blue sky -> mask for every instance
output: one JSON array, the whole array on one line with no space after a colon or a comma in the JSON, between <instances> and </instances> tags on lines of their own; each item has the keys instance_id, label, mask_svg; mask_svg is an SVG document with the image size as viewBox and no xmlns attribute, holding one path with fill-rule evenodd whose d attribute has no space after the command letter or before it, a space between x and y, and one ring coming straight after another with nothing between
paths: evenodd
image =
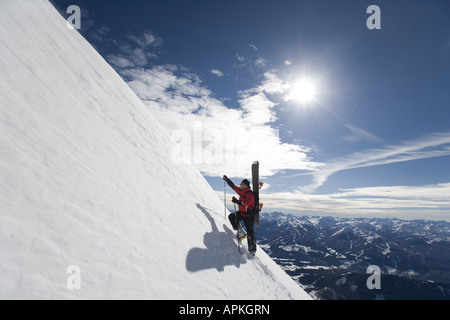
<instances>
[{"instance_id":1,"label":"blue sky","mask_svg":"<svg viewBox=\"0 0 450 320\"><path fill-rule=\"evenodd\" d=\"M52 0L62 13L68 5L77 4L81 9L82 23L80 31L131 87L164 125L175 141L174 163L190 162L195 164L219 195L223 192L222 174L227 174L237 182L250 176L250 164L259 159L265 186L261 193L266 210L306 214L396 217L406 219L450 219L450 44L450 1L366 1L234 0L102 1ZM365 23L371 15L365 12L373 3L381 8L381 29L369 30Z\"/></svg>"}]
</instances>

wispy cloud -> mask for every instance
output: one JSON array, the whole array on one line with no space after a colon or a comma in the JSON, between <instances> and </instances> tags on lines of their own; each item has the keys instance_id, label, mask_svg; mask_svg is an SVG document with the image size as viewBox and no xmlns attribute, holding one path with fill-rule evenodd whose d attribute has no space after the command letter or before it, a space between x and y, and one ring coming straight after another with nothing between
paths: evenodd
<instances>
[{"instance_id":1,"label":"wispy cloud","mask_svg":"<svg viewBox=\"0 0 450 320\"><path fill-rule=\"evenodd\" d=\"M261 68L266 68L268 63L269 62L265 59L260 57L256 59L254 63L255 66Z\"/></svg>"},{"instance_id":2,"label":"wispy cloud","mask_svg":"<svg viewBox=\"0 0 450 320\"><path fill-rule=\"evenodd\" d=\"M345 140L349 142L357 142L361 141L372 142L380 143L384 140L376 136L368 131L351 124L348 123L344 125L350 132L349 134L344 137L344 141Z\"/></svg>"},{"instance_id":3,"label":"wispy cloud","mask_svg":"<svg viewBox=\"0 0 450 320\"><path fill-rule=\"evenodd\" d=\"M211 72L210 73L218 77L223 77L224 75L225 74L221 71L217 69L213 69L209 71Z\"/></svg>"},{"instance_id":4,"label":"wispy cloud","mask_svg":"<svg viewBox=\"0 0 450 320\"><path fill-rule=\"evenodd\" d=\"M250 47L256 51L258 51L258 48L253 44L249 44Z\"/></svg>"},{"instance_id":5,"label":"wispy cloud","mask_svg":"<svg viewBox=\"0 0 450 320\"><path fill-rule=\"evenodd\" d=\"M120 48L118 53L109 55L107 58L111 65L117 68L122 69L137 67L144 67L148 64L149 60L158 58L158 50L163 44L163 40L149 31L146 31L138 36L130 34L126 38L128 42L117 44Z\"/></svg>"},{"instance_id":6,"label":"wispy cloud","mask_svg":"<svg viewBox=\"0 0 450 320\"><path fill-rule=\"evenodd\" d=\"M144 49L151 47L160 47L163 43L163 39L155 35L151 32L149 31L145 31L145 32L138 36L131 34L127 36L127 38L134 42L139 48Z\"/></svg>"},{"instance_id":7,"label":"wispy cloud","mask_svg":"<svg viewBox=\"0 0 450 320\"><path fill-rule=\"evenodd\" d=\"M108 27L102 26L103 27L98 27L90 33L90 37L99 42L102 42L107 34L111 31L110 30Z\"/></svg>"},{"instance_id":8,"label":"wispy cloud","mask_svg":"<svg viewBox=\"0 0 450 320\"><path fill-rule=\"evenodd\" d=\"M242 68L247 68L253 72L259 72L264 71L264 70L269 68L269 61L266 59L260 56L252 58L246 57L238 53L237 55L236 53L237 64L234 64L235 67Z\"/></svg>"},{"instance_id":9,"label":"wispy cloud","mask_svg":"<svg viewBox=\"0 0 450 320\"><path fill-rule=\"evenodd\" d=\"M347 156L334 159L326 163L324 167L311 173L314 182L302 189L306 191L313 191L324 184L330 176L338 172L357 168L384 165L388 164L450 155L450 132L444 132L440 133L433 133L417 139L406 141L397 145L389 145L379 148L371 149L351 154Z\"/></svg>"}]
</instances>

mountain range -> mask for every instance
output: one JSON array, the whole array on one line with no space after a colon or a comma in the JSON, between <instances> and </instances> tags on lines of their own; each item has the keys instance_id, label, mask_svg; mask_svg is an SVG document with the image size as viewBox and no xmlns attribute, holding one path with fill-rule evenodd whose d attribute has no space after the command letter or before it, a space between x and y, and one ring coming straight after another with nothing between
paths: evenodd
<instances>
[{"instance_id":1,"label":"mountain range","mask_svg":"<svg viewBox=\"0 0 450 320\"><path fill-rule=\"evenodd\" d=\"M261 226L258 230L259 244L288 274L301 284L308 293L319 299L450 299L450 223L445 221L407 220L380 218L353 218L298 216L274 212L261 214ZM381 289L368 289L367 280L372 274L367 273L367 268L372 265L379 266L381 273Z\"/></svg>"}]
</instances>

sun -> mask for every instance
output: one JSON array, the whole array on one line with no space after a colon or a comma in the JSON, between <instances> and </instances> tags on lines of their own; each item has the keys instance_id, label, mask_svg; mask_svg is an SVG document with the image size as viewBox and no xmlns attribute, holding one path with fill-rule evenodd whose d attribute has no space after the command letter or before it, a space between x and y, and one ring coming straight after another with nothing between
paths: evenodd
<instances>
[{"instance_id":1,"label":"sun","mask_svg":"<svg viewBox=\"0 0 450 320\"><path fill-rule=\"evenodd\" d=\"M313 81L306 79L302 79L293 85L289 95L288 94L287 100L292 100L304 104L309 103L314 101L317 95L317 89L316 85Z\"/></svg>"}]
</instances>

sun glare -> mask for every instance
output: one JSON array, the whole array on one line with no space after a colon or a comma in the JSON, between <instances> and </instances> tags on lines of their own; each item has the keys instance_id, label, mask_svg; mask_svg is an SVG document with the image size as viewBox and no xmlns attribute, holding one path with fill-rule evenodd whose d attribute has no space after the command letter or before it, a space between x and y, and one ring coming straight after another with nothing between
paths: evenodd
<instances>
[{"instance_id":1,"label":"sun glare","mask_svg":"<svg viewBox=\"0 0 450 320\"><path fill-rule=\"evenodd\" d=\"M315 100L317 94L317 90L316 86L313 81L308 80L304 79L294 84L290 93L288 97L288 100L293 100L302 103L306 103L311 102Z\"/></svg>"}]
</instances>

